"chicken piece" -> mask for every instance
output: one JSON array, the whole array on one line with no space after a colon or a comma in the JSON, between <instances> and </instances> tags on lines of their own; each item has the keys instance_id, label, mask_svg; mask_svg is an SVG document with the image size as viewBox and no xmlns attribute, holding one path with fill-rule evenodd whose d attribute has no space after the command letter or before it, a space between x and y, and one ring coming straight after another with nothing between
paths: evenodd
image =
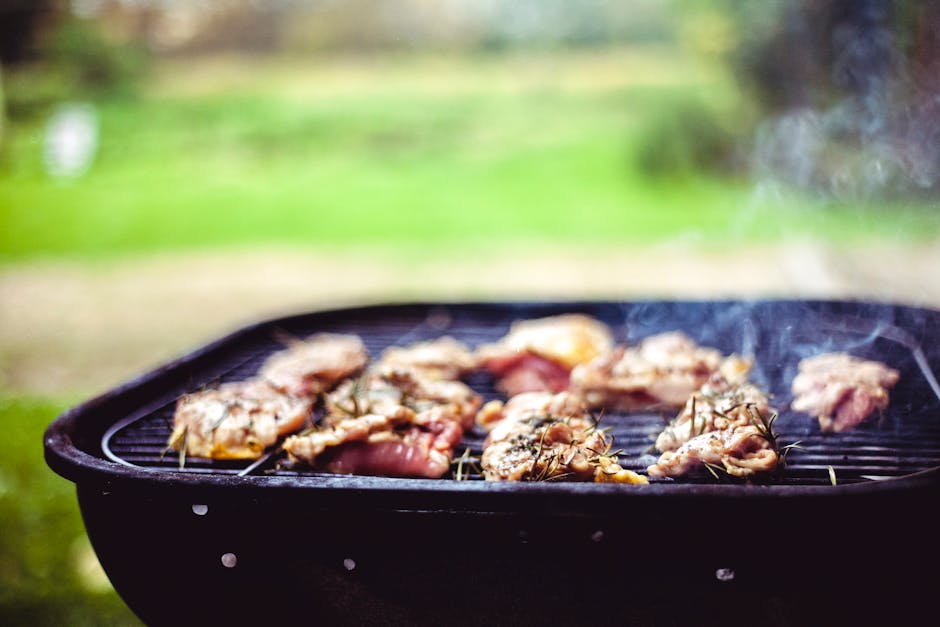
<instances>
[{"instance_id":1,"label":"chicken piece","mask_svg":"<svg viewBox=\"0 0 940 627\"><path fill-rule=\"evenodd\" d=\"M649 476L658 478L682 476L701 468L706 464L720 468L733 477L749 477L759 473L768 473L777 468L779 457L767 439L755 425L746 425L705 433L694 437L675 450L664 452L656 464L649 466L647 470Z\"/></svg>"},{"instance_id":2,"label":"chicken piece","mask_svg":"<svg viewBox=\"0 0 940 627\"><path fill-rule=\"evenodd\" d=\"M369 414L343 419L325 428L313 429L307 432L288 437L282 446L293 461L303 461L311 465L326 449L339 446L349 442L366 440L372 433L390 430L397 426L413 423L415 416L415 411L399 405L395 411L381 414Z\"/></svg>"},{"instance_id":3,"label":"chicken piece","mask_svg":"<svg viewBox=\"0 0 940 627\"><path fill-rule=\"evenodd\" d=\"M682 332L668 332L648 337L634 347L620 346L586 364L577 366L572 372L570 389L583 397L589 406L631 411L681 407L715 372L724 371L729 379L743 379L750 367L750 362L734 355L724 359L718 350L699 346Z\"/></svg>"},{"instance_id":4,"label":"chicken piece","mask_svg":"<svg viewBox=\"0 0 940 627\"><path fill-rule=\"evenodd\" d=\"M326 413L319 428L287 440L283 446L292 461L304 463L327 472L431 478L442 476L449 468L453 453L465 430L473 427L473 417L483 401L479 395L463 382L436 378L423 369L400 365L377 364L361 377L347 380L325 396Z\"/></svg>"},{"instance_id":5,"label":"chicken piece","mask_svg":"<svg viewBox=\"0 0 940 627\"><path fill-rule=\"evenodd\" d=\"M661 452L675 450L694 437L702 434L751 424L761 416L767 416L770 412L768 395L751 383L732 381L717 373L712 378L690 397L681 411L659 435L655 445L657 450Z\"/></svg>"},{"instance_id":6,"label":"chicken piece","mask_svg":"<svg viewBox=\"0 0 940 627\"><path fill-rule=\"evenodd\" d=\"M168 446L189 456L216 459L256 459L281 436L299 430L309 420L312 410L312 400L284 395L259 379L251 379L243 381L223 384L217 388L188 394L178 400L174 416L174 425Z\"/></svg>"},{"instance_id":7,"label":"chicken piece","mask_svg":"<svg viewBox=\"0 0 940 627\"><path fill-rule=\"evenodd\" d=\"M259 371L258 375L283 392L296 396L315 396L330 389L342 379L355 375L365 367L369 358L368 353L361 339L356 335L321 333L312 336L306 340L293 343L286 349L272 354L265 362Z\"/></svg>"},{"instance_id":8,"label":"chicken piece","mask_svg":"<svg viewBox=\"0 0 940 627\"><path fill-rule=\"evenodd\" d=\"M442 476L449 468L454 449L464 432L455 418L444 415L445 410L441 405L420 413L403 406L397 406L394 410L383 414L369 414L343 419L331 425L287 438L283 446L291 461L304 463L320 470L337 473L435 478Z\"/></svg>"},{"instance_id":9,"label":"chicken piece","mask_svg":"<svg viewBox=\"0 0 940 627\"><path fill-rule=\"evenodd\" d=\"M425 371L402 366L396 367L378 365L360 379L345 381L332 392L326 395L327 416L324 420L328 423L338 418L372 412L381 413L389 411L397 405L406 405L419 412L429 409L437 405L446 405L464 430L472 428L474 417L482 402L482 397L463 382L432 378L426 375Z\"/></svg>"},{"instance_id":10,"label":"chicken piece","mask_svg":"<svg viewBox=\"0 0 940 627\"><path fill-rule=\"evenodd\" d=\"M855 427L876 411L882 411L890 404L888 390L896 384L899 378L899 372L879 362L864 360L845 353L827 353L804 359L799 363L799 371L791 385L794 398L791 404L791 409L818 417L821 430L825 432L843 432Z\"/></svg>"},{"instance_id":11,"label":"chicken piece","mask_svg":"<svg viewBox=\"0 0 940 627\"><path fill-rule=\"evenodd\" d=\"M453 456L453 446L449 437L440 435L414 427L405 430L383 431L371 435L364 442L354 442L329 452L321 460L322 467L326 472L346 474L439 479L448 472Z\"/></svg>"},{"instance_id":12,"label":"chicken piece","mask_svg":"<svg viewBox=\"0 0 940 627\"><path fill-rule=\"evenodd\" d=\"M496 343L485 344L478 347L476 355L481 366L497 377L497 388L510 396L533 391L559 392L567 389L570 372L576 365L585 363L610 350L613 345L612 334L607 326L594 318L583 314L563 314L555 316L514 322L505 336Z\"/></svg>"},{"instance_id":13,"label":"chicken piece","mask_svg":"<svg viewBox=\"0 0 940 627\"><path fill-rule=\"evenodd\" d=\"M403 367L419 371L428 378L450 380L457 380L476 368L477 363L474 353L464 344L449 336L444 336L434 340L415 343L405 347L390 346L380 355L379 366L385 368L399 368Z\"/></svg>"},{"instance_id":14,"label":"chicken piece","mask_svg":"<svg viewBox=\"0 0 940 627\"><path fill-rule=\"evenodd\" d=\"M491 427L484 446L481 463L484 479L492 481L507 481L556 480L610 482L642 484L647 482L646 478L619 466L614 455L609 453L613 441L597 425L578 398L566 392L554 395L550 393L531 392L514 396L503 406L497 402L488 404L485 409L486 417L478 421Z\"/></svg>"}]
</instances>

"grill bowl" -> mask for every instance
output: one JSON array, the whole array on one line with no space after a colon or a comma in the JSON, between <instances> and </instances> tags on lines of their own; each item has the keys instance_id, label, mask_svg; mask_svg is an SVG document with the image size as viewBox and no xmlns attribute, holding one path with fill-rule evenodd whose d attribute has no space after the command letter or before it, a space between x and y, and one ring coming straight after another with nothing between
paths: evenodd
<instances>
[{"instance_id":1,"label":"grill bowl","mask_svg":"<svg viewBox=\"0 0 940 627\"><path fill-rule=\"evenodd\" d=\"M937 575L903 577L913 554L927 561L939 556L933 530L939 518L924 507L940 484L940 395L931 365L940 363L940 312L891 304L836 301L597 301L583 302L421 303L324 311L263 322L242 329L67 411L50 425L45 436L45 458L52 469L76 483L80 508L93 546L118 593L147 624L211 621L244 624L260 620L305 618L332 623L392 622L402 624L503 622L528 625L550 621L623 624L653 616L716 625L744 612L756 618L803 620L824 610L833 618L913 609L916 592L937 584ZM756 358L754 378L770 390L781 413L776 425L784 442L803 441L779 477L758 485L714 480L661 481L645 486L528 483L521 484L344 476L278 468L273 456L255 464L190 460L182 470L174 457L162 455L176 398L207 384L250 377L268 354L280 348L278 333L302 336L321 331L358 333L375 356L385 347L449 334L473 346L503 336L512 321L574 311L590 314L611 325L619 341L633 341L660 331L681 329L701 343ZM821 434L813 419L786 411L788 384L801 357L837 349L883 361L902 372L885 415L845 434ZM641 472L652 459L647 450L665 418L657 414L606 415L624 466ZM492 380L480 373L468 381L486 397L497 397ZM483 435L470 433L462 444L478 452Z\"/></svg>"}]
</instances>

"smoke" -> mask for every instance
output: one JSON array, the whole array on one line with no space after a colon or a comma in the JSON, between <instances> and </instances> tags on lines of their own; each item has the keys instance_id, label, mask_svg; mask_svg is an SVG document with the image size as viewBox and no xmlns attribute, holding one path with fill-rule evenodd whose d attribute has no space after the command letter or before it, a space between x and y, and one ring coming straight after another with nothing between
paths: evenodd
<instances>
[{"instance_id":1,"label":"smoke","mask_svg":"<svg viewBox=\"0 0 940 627\"><path fill-rule=\"evenodd\" d=\"M753 169L761 184L781 189L792 188L818 193L827 199L852 202L881 198L935 193L940 182L940 93L916 78L927 73L914 67L912 47L898 35L917 28L918 23L900 25L896 3L869 1L824 3L828 10L811 13L804 3L795 4L784 14L788 27L777 34L776 54L810 55L799 62L776 58L779 71L792 73L779 81L778 87L804 81L796 94L778 93L783 109L759 126L754 142ZM921 43L920 56L929 55L933 47ZM815 35L822 39L817 45L809 43ZM922 21L934 15L929 12L920 17Z\"/></svg>"}]
</instances>

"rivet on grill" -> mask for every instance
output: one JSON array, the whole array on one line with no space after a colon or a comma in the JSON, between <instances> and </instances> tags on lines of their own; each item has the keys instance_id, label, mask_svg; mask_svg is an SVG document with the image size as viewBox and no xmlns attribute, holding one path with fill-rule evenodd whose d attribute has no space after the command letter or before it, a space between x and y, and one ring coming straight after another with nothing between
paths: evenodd
<instances>
[{"instance_id":1,"label":"rivet on grill","mask_svg":"<svg viewBox=\"0 0 940 627\"><path fill-rule=\"evenodd\" d=\"M234 568L237 563L237 558L235 554L230 552L222 555L221 560L222 564L227 568Z\"/></svg>"},{"instance_id":2,"label":"rivet on grill","mask_svg":"<svg viewBox=\"0 0 940 627\"><path fill-rule=\"evenodd\" d=\"M601 542L604 538L604 532L601 530L597 530L592 533L590 537L593 542L597 543Z\"/></svg>"},{"instance_id":3,"label":"rivet on grill","mask_svg":"<svg viewBox=\"0 0 940 627\"><path fill-rule=\"evenodd\" d=\"M343 561L343 565L347 571L353 571L356 567L356 563L353 559L349 558L345 558Z\"/></svg>"},{"instance_id":4,"label":"rivet on grill","mask_svg":"<svg viewBox=\"0 0 940 627\"><path fill-rule=\"evenodd\" d=\"M208 512L208 506L204 504L193 504L192 509L193 513L199 516L205 516Z\"/></svg>"},{"instance_id":5,"label":"rivet on grill","mask_svg":"<svg viewBox=\"0 0 940 627\"><path fill-rule=\"evenodd\" d=\"M726 568L718 568L715 572L716 579L720 581L725 582L733 581L735 577L735 573L732 569Z\"/></svg>"}]
</instances>

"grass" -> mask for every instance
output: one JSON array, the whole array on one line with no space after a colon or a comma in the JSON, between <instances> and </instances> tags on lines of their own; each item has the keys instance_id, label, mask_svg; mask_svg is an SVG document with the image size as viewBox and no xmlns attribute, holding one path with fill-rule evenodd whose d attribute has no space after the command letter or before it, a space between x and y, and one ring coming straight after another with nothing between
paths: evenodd
<instances>
[{"instance_id":1,"label":"grass","mask_svg":"<svg viewBox=\"0 0 940 627\"><path fill-rule=\"evenodd\" d=\"M66 400L5 396L0 398L0 429L5 435L5 452L0 461L0 564L0 625L136 625L140 624L120 600L97 565L83 528L73 484L55 475L42 461L42 435L45 428L68 404Z\"/></svg>"},{"instance_id":2,"label":"grass","mask_svg":"<svg viewBox=\"0 0 940 627\"><path fill-rule=\"evenodd\" d=\"M755 197L752 183L692 172L654 179L637 170L635 155L647 132L679 100L703 97L726 109L734 91L719 74L704 82L654 77L615 80L609 57L562 61L559 81L512 80L491 61L455 60L449 71L419 67L412 83L387 68L358 67L356 81L325 73L323 90L315 91L316 79L298 69L297 79L305 88L291 91L275 71L276 91L256 77L247 88L226 81L218 88L173 92L165 86L134 99L99 102L100 146L92 171L77 180L53 181L42 169L42 119L14 124L7 134L0 171L0 258L8 262L46 256L109 257L146 252L253 244L327 245L380 244L404 251L531 241L557 245L571 241L630 245L690 235L720 244L811 234L844 238L874 236L887 230L901 237L932 237L938 232L932 212L917 206L897 207L873 221L852 204L822 212L802 201L773 202ZM583 69L588 78L567 84L571 67ZM543 76L547 62L524 67ZM592 63L607 68L591 81ZM488 72L497 74L492 88L484 80Z\"/></svg>"}]
</instances>

